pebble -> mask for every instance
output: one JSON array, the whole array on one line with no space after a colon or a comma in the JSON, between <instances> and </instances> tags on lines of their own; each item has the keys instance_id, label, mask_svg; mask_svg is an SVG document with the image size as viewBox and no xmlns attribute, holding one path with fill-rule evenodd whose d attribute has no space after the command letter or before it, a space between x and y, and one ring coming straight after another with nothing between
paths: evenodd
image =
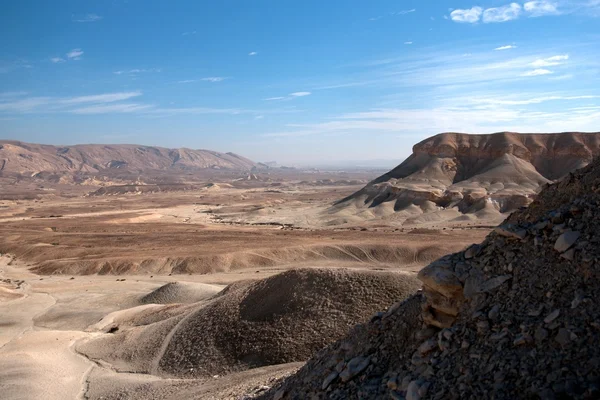
<instances>
[{"instance_id":1,"label":"pebble","mask_svg":"<svg viewBox=\"0 0 600 400\"><path fill-rule=\"evenodd\" d=\"M323 382L322 386L322 390L326 390L333 381L339 376L338 372L334 371L327 376Z\"/></svg>"},{"instance_id":2,"label":"pebble","mask_svg":"<svg viewBox=\"0 0 600 400\"><path fill-rule=\"evenodd\" d=\"M554 248L557 251L562 253L568 250L572 246L573 246L580 236L580 233L577 231L567 231L561 234L555 243Z\"/></svg>"},{"instance_id":3,"label":"pebble","mask_svg":"<svg viewBox=\"0 0 600 400\"><path fill-rule=\"evenodd\" d=\"M555 310L544 318L544 323L548 324L555 320L560 314L560 309L557 309Z\"/></svg>"},{"instance_id":4,"label":"pebble","mask_svg":"<svg viewBox=\"0 0 600 400\"><path fill-rule=\"evenodd\" d=\"M419 393L419 386L417 382L418 381L411 381L406 391L406 400L419 400L421 399L421 395Z\"/></svg>"},{"instance_id":5,"label":"pebble","mask_svg":"<svg viewBox=\"0 0 600 400\"><path fill-rule=\"evenodd\" d=\"M555 338L555 341L564 347L565 346L571 341L571 333L568 329L564 328L560 328Z\"/></svg>"},{"instance_id":6,"label":"pebble","mask_svg":"<svg viewBox=\"0 0 600 400\"><path fill-rule=\"evenodd\" d=\"M359 374L366 369L370 362L370 358L362 357L358 356L349 361L346 367L339 375L339 376L343 382L347 382Z\"/></svg>"}]
</instances>

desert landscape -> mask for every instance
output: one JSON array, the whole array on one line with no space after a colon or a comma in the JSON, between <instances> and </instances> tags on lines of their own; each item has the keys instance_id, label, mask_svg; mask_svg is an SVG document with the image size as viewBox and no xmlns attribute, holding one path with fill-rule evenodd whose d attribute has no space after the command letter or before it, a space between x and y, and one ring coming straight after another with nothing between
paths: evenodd
<instances>
[{"instance_id":1,"label":"desert landscape","mask_svg":"<svg viewBox=\"0 0 600 400\"><path fill-rule=\"evenodd\" d=\"M412 156L389 172L373 169L330 170L271 166L230 153L127 145L50 146L0 140L0 389L6 399L167 399L439 398L514 398L522 395L531 398L593 398L598 394L597 359L591 347L599 335L595 305L596 259L595 229L600 133L523 134L503 132L489 135L442 133L414 145Z\"/></svg>"}]
</instances>

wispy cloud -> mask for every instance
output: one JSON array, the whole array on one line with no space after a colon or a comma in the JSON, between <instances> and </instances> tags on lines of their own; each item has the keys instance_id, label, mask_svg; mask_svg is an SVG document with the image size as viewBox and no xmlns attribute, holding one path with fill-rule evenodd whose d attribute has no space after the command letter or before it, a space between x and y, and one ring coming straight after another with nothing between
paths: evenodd
<instances>
[{"instance_id":1,"label":"wispy cloud","mask_svg":"<svg viewBox=\"0 0 600 400\"><path fill-rule=\"evenodd\" d=\"M411 41L407 41L403 43L406 45L411 45L414 43Z\"/></svg>"},{"instance_id":2,"label":"wispy cloud","mask_svg":"<svg viewBox=\"0 0 600 400\"><path fill-rule=\"evenodd\" d=\"M131 103L120 103L122 104L96 105L69 110L70 113L79 114L96 114L119 113L130 113L149 109L153 107L152 105L137 104Z\"/></svg>"},{"instance_id":3,"label":"wispy cloud","mask_svg":"<svg viewBox=\"0 0 600 400\"><path fill-rule=\"evenodd\" d=\"M454 21L460 23L475 23L479 21L483 12L482 7L476 6L469 9L459 9L455 10L450 13L450 18Z\"/></svg>"},{"instance_id":4,"label":"wispy cloud","mask_svg":"<svg viewBox=\"0 0 600 400\"><path fill-rule=\"evenodd\" d=\"M258 52L254 51L251 52L247 55L251 56L255 56L258 55Z\"/></svg>"},{"instance_id":5,"label":"wispy cloud","mask_svg":"<svg viewBox=\"0 0 600 400\"><path fill-rule=\"evenodd\" d=\"M66 53L67 58L71 60L80 60L82 55L85 53L79 48L76 48Z\"/></svg>"},{"instance_id":6,"label":"wispy cloud","mask_svg":"<svg viewBox=\"0 0 600 400\"><path fill-rule=\"evenodd\" d=\"M569 59L569 54L564 54L566 55L559 55L550 57L543 59L539 59L531 63L530 65L535 68L543 67L547 67L560 65L562 64Z\"/></svg>"},{"instance_id":7,"label":"wispy cloud","mask_svg":"<svg viewBox=\"0 0 600 400\"><path fill-rule=\"evenodd\" d=\"M60 57L54 57L50 58L50 60L52 63L60 63L65 62L65 59L64 59Z\"/></svg>"},{"instance_id":8,"label":"wispy cloud","mask_svg":"<svg viewBox=\"0 0 600 400\"><path fill-rule=\"evenodd\" d=\"M482 19L484 23L494 23L505 22L517 19L521 12L521 6L517 3L512 3L503 7L489 8L484 10Z\"/></svg>"},{"instance_id":9,"label":"wispy cloud","mask_svg":"<svg viewBox=\"0 0 600 400\"><path fill-rule=\"evenodd\" d=\"M189 79L187 80L181 80L176 83L184 84L197 82L197 80Z\"/></svg>"},{"instance_id":10,"label":"wispy cloud","mask_svg":"<svg viewBox=\"0 0 600 400\"><path fill-rule=\"evenodd\" d=\"M211 83L221 82L229 78L225 77L206 77L201 79L202 81L213 82Z\"/></svg>"},{"instance_id":11,"label":"wispy cloud","mask_svg":"<svg viewBox=\"0 0 600 400\"><path fill-rule=\"evenodd\" d=\"M555 15L560 14L557 2L553 1L543 0L538 0L534 1L529 1L525 3L523 7L525 11L529 13L531 17L538 17L548 15Z\"/></svg>"},{"instance_id":12,"label":"wispy cloud","mask_svg":"<svg viewBox=\"0 0 600 400\"><path fill-rule=\"evenodd\" d=\"M138 69L122 70L114 71L113 73L117 75L121 75L125 74L132 75L142 73L158 73L162 72L162 68L150 68L148 69Z\"/></svg>"},{"instance_id":13,"label":"wispy cloud","mask_svg":"<svg viewBox=\"0 0 600 400\"><path fill-rule=\"evenodd\" d=\"M442 104L429 108L387 108L371 109L366 111L343 114L326 121L312 124L288 124L284 130L264 134L265 137L292 137L314 135L392 134L412 135L419 133L424 136L445 131L462 132L496 132L500 131L545 132L576 130L590 131L595 130L600 122L600 105L576 106L569 107L569 102L598 98L586 95L576 96L550 95L535 98L525 98L506 101L503 96L496 98L480 98L469 96L447 99L447 104ZM534 106L548 101L561 101L565 102L557 112L543 112Z\"/></svg>"},{"instance_id":14,"label":"wispy cloud","mask_svg":"<svg viewBox=\"0 0 600 400\"><path fill-rule=\"evenodd\" d=\"M416 12L417 10L413 8L414 9L402 10L391 14L394 15L404 15Z\"/></svg>"},{"instance_id":15,"label":"wispy cloud","mask_svg":"<svg viewBox=\"0 0 600 400\"><path fill-rule=\"evenodd\" d=\"M194 31L186 32L182 33L182 36L185 36L194 35L198 32L195 30Z\"/></svg>"},{"instance_id":16,"label":"wispy cloud","mask_svg":"<svg viewBox=\"0 0 600 400\"><path fill-rule=\"evenodd\" d=\"M516 48L518 46L512 45L504 45L506 46L501 46L494 49L496 51L500 51L512 49Z\"/></svg>"},{"instance_id":17,"label":"wispy cloud","mask_svg":"<svg viewBox=\"0 0 600 400\"><path fill-rule=\"evenodd\" d=\"M286 96L279 96L266 98L263 100L268 101L278 101L291 100L297 98L309 96L313 93L306 91L301 91L299 92L293 92Z\"/></svg>"},{"instance_id":18,"label":"wispy cloud","mask_svg":"<svg viewBox=\"0 0 600 400\"><path fill-rule=\"evenodd\" d=\"M530 71L524 73L520 75L524 77L529 77L546 75L553 74L553 72L547 69L538 68Z\"/></svg>"},{"instance_id":19,"label":"wispy cloud","mask_svg":"<svg viewBox=\"0 0 600 400\"><path fill-rule=\"evenodd\" d=\"M97 103L110 103L129 99L135 97L141 96L143 92L137 91L132 92L127 92L111 93L96 95L82 96L59 100L60 103L65 104Z\"/></svg>"},{"instance_id":20,"label":"wispy cloud","mask_svg":"<svg viewBox=\"0 0 600 400\"><path fill-rule=\"evenodd\" d=\"M82 23L87 22L95 22L100 20L104 18L103 17L96 14L91 13L81 16L73 16L72 19L75 22L80 22Z\"/></svg>"},{"instance_id":21,"label":"wispy cloud","mask_svg":"<svg viewBox=\"0 0 600 400\"><path fill-rule=\"evenodd\" d=\"M107 93L94 95L70 97L66 98L62 97L32 97L20 98L16 100L10 99L3 101L4 99L0 98L0 111L5 112L15 112L19 113L36 112L46 112L67 111L71 112L73 106L79 106L83 104L104 105L104 104L115 103L143 95L138 91L134 92L127 92Z\"/></svg>"}]
</instances>

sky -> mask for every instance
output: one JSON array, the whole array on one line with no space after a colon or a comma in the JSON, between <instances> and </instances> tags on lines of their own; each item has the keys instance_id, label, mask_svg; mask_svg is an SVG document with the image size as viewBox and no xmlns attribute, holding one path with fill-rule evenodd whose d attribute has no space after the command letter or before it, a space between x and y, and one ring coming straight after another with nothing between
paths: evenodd
<instances>
[{"instance_id":1,"label":"sky","mask_svg":"<svg viewBox=\"0 0 600 400\"><path fill-rule=\"evenodd\" d=\"M282 164L402 159L409 155L414 144L439 132L491 133L501 131L533 132L600 131L600 0L544 0L512 2L501 0L218 0L37 0L4 0L0 17L0 138L48 144L122 143L232 151L257 161L276 161Z\"/></svg>"}]
</instances>

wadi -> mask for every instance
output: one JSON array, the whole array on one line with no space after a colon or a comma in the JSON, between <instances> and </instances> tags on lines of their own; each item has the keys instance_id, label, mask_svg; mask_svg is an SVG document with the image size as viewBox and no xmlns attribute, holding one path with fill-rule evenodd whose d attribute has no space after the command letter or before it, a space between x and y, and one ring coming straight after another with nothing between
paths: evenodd
<instances>
[{"instance_id":1,"label":"wadi","mask_svg":"<svg viewBox=\"0 0 600 400\"><path fill-rule=\"evenodd\" d=\"M0 391L5 399L307 399L577 398L590 399L600 395L597 343L600 338L600 317L597 312L598 252L598 206L600 133L498 134L441 133L415 144L412 155L391 171L370 168L336 169L285 167L256 162L233 153L133 145L91 145L57 146L0 140Z\"/></svg>"}]
</instances>

